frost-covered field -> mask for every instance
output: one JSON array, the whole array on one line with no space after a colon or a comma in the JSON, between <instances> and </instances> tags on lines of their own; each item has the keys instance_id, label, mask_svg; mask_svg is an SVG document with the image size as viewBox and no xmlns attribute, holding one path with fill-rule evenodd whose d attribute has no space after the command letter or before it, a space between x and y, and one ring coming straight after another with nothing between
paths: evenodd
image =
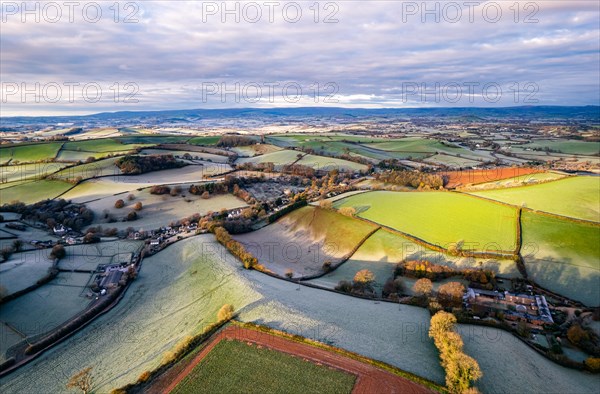
<instances>
[{"instance_id":1,"label":"frost-covered field","mask_svg":"<svg viewBox=\"0 0 600 394\"><path fill-rule=\"evenodd\" d=\"M464 343L464 351L477 360L483 372L483 376L475 385L481 392L493 394L508 393L597 393L600 386L600 376L582 372L560 366L535 352L511 334L494 328L466 325L461 325L460 330Z\"/></svg>"},{"instance_id":2,"label":"frost-covered field","mask_svg":"<svg viewBox=\"0 0 600 394\"><path fill-rule=\"evenodd\" d=\"M4 393L28 392L33 393L65 391L64 385L72 374L89 365L94 365L95 392L102 393L136 380L141 373L158 365L163 354L185 336L196 332L206 323L213 321L217 310L225 303L232 303L240 313L240 319L267 325L338 346L394 365L440 383L444 382L444 373L439 364L438 352L427 335L429 314L425 309L388 303L377 303L298 285L241 268L241 263L232 257L209 234L182 241L145 260L140 274L117 307L75 335L16 372L0 380L0 389ZM566 392L596 393L598 377L560 367L529 349L508 333L483 332L480 327L461 326L465 340L466 352L480 361L484 375L479 386L482 392ZM477 340L483 334L485 339L501 337L497 340Z\"/></svg>"},{"instance_id":3,"label":"frost-covered field","mask_svg":"<svg viewBox=\"0 0 600 394\"><path fill-rule=\"evenodd\" d=\"M230 209L242 207L247 205L244 201L230 194L212 196L208 199L203 199L199 196L188 193L189 185L181 185L182 193L176 196L150 194L149 189L145 189L141 191L136 190L131 193L135 196L135 200L128 200L128 194L107 197L88 203L87 207L94 211L95 217L92 226L100 225L111 228L123 229L130 228L147 230L156 229L197 213L203 215L210 211L219 211L223 208ZM134 204L142 202L143 209L137 212L139 218L134 221L121 221L132 211ZM113 207L118 198L124 200L125 206L119 209ZM110 217L115 218L115 222L109 223ZM105 213L109 215L109 219L104 217Z\"/></svg>"},{"instance_id":4,"label":"frost-covered field","mask_svg":"<svg viewBox=\"0 0 600 394\"><path fill-rule=\"evenodd\" d=\"M37 280L46 275L52 264L52 260L48 257L50 250L33 250L27 252L15 253L6 261L0 264L0 285L7 289L8 295L24 289L35 284Z\"/></svg>"},{"instance_id":5,"label":"frost-covered field","mask_svg":"<svg viewBox=\"0 0 600 394\"><path fill-rule=\"evenodd\" d=\"M156 185L179 183L188 183L205 181L204 176L211 176L228 170L227 165L220 163L209 163L209 166L191 165L180 168L152 172L139 175L118 175L100 178L96 178L85 181L81 183L60 197L67 199L71 199L75 202L87 202L124 192L131 191Z\"/></svg>"}]
</instances>

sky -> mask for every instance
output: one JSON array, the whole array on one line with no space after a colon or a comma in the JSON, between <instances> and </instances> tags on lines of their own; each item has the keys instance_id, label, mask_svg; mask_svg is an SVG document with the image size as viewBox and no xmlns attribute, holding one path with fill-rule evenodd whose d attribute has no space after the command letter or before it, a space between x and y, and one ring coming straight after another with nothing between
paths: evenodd
<instances>
[{"instance_id":1,"label":"sky","mask_svg":"<svg viewBox=\"0 0 600 394\"><path fill-rule=\"evenodd\" d=\"M119 111L204 108L329 106L371 108L396 107L477 107L533 105L600 105L600 1L328 1L291 2L267 1L248 2L127 1L1 2L0 46L1 116L77 114Z\"/></svg>"}]
</instances>

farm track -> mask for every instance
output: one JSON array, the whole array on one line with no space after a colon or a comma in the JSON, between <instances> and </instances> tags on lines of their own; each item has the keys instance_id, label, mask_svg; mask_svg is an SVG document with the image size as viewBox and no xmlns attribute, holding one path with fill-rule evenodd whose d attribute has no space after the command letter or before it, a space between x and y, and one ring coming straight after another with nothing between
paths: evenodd
<instances>
[{"instance_id":1,"label":"farm track","mask_svg":"<svg viewBox=\"0 0 600 394\"><path fill-rule=\"evenodd\" d=\"M170 393L204 358L221 340L236 340L253 344L291 355L318 364L322 364L358 376L352 393L372 393L376 392L395 393L432 393L432 391L414 382L376 367L327 350L296 342L280 337L266 333L245 328L229 326L211 338L207 344L178 375L168 382L158 381L148 389L147 393L152 394Z\"/></svg>"}]
</instances>

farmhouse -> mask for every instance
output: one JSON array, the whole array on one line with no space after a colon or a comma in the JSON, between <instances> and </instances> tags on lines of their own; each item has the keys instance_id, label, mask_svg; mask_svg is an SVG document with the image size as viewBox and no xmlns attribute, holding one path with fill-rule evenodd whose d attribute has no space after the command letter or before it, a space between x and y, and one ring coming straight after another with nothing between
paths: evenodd
<instances>
[{"instance_id":1,"label":"farmhouse","mask_svg":"<svg viewBox=\"0 0 600 394\"><path fill-rule=\"evenodd\" d=\"M507 291L502 292L468 288L466 293L463 298L466 306L474 315L488 315L492 313L502 313L505 319L513 321L524 321L538 326L542 326L554 323L546 300L544 296L540 295L514 294Z\"/></svg>"}]
</instances>

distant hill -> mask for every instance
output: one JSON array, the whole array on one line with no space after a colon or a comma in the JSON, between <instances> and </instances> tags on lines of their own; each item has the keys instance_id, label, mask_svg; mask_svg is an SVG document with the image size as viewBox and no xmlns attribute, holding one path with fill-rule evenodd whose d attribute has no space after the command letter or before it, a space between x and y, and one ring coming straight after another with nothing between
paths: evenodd
<instances>
[{"instance_id":1,"label":"distant hill","mask_svg":"<svg viewBox=\"0 0 600 394\"><path fill-rule=\"evenodd\" d=\"M251 125L255 127L261 124L296 124L300 122L308 124L336 124L353 123L361 121L387 121L417 119L443 119L448 121L463 122L492 121L501 119L521 122L542 121L546 122L561 121L600 122L600 106L523 106L500 108L403 108L357 109L333 107L277 108L266 109L254 108L230 109L203 109L148 111L127 111L95 114L82 116L2 117L2 130L16 130L29 126L41 127L62 124L92 127L110 126L115 127L123 127L135 125L196 126L207 126L222 125L222 120L228 120L228 126L244 128Z\"/></svg>"}]
</instances>

